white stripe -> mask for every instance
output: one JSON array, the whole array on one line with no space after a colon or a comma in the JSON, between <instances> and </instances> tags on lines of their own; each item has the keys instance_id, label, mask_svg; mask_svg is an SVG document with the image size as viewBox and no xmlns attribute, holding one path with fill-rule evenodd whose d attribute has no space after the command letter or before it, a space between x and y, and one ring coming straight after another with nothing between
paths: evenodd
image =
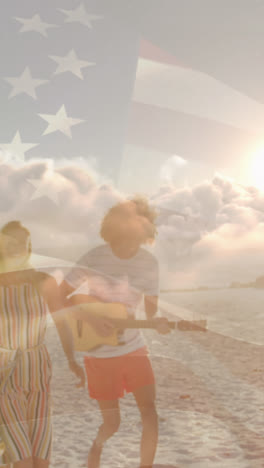
<instances>
[{"instance_id":1,"label":"white stripe","mask_svg":"<svg viewBox=\"0 0 264 468\"><path fill-rule=\"evenodd\" d=\"M138 66L133 97L134 101L163 108L182 112L216 121L242 129L254 132L262 132L264 125L264 106L256 101L208 75L207 74L173 65L159 63L151 60L140 58L138 62Z\"/></svg>"}]
</instances>

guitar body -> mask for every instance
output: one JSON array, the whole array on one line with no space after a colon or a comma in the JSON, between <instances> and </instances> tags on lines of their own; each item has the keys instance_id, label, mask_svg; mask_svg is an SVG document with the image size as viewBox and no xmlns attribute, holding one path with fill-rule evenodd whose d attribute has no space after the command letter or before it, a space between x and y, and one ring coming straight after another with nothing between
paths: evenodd
<instances>
[{"instance_id":1,"label":"guitar body","mask_svg":"<svg viewBox=\"0 0 264 468\"><path fill-rule=\"evenodd\" d=\"M67 320L72 331L74 340L74 346L76 351L89 351L97 348L102 345L117 346L119 345L118 335L119 331L117 327L110 336L104 337L98 335L93 327L88 322L77 320L73 317L68 317ZM86 306L88 311L96 316L116 320L122 320L127 319L128 316L125 305L118 303L92 303Z\"/></svg>"},{"instance_id":2,"label":"guitar body","mask_svg":"<svg viewBox=\"0 0 264 468\"><path fill-rule=\"evenodd\" d=\"M77 320L72 316L68 316L67 320L72 331L74 340L74 346L76 351L89 351L97 348L103 345L116 346L122 344L119 339L120 331L129 328L139 329L144 328L156 329L157 323L155 320L137 320L134 318L129 318L125 306L120 303L103 303L97 302L79 305L86 313L96 317L103 317L109 320L113 325L113 333L107 337L103 337L97 334L96 329L87 322L83 320ZM191 321L181 320L178 322L168 322L169 327L173 329L177 328L182 331L200 331L205 332L207 329L207 324L206 320Z\"/></svg>"}]
</instances>

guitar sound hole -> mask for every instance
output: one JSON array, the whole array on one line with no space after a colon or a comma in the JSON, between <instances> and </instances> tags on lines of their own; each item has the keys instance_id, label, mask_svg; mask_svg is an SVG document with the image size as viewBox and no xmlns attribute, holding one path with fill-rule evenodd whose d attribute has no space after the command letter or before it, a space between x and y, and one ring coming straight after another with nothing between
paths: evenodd
<instances>
[{"instance_id":1,"label":"guitar sound hole","mask_svg":"<svg viewBox=\"0 0 264 468\"><path fill-rule=\"evenodd\" d=\"M81 320L77 320L77 329L78 337L81 338L82 336L82 322Z\"/></svg>"}]
</instances>

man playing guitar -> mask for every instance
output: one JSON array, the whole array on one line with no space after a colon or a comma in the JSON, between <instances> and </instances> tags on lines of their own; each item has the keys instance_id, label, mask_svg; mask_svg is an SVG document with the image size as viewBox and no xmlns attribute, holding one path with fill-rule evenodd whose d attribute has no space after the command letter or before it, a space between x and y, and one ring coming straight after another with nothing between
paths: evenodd
<instances>
[{"instance_id":1,"label":"man playing guitar","mask_svg":"<svg viewBox=\"0 0 264 468\"><path fill-rule=\"evenodd\" d=\"M70 296L73 303L85 303L93 297L104 303L119 303L125 305L129 317L133 318L138 306L143 299L147 319L155 319L157 332L164 334L169 332L170 328L166 318L154 318L157 312L158 302L159 280L158 262L148 250L140 246L144 244L151 244L154 240L156 232L155 222L156 214L149 206L146 200L141 198L135 198L129 201L122 202L111 208L102 221L100 234L106 243L93 249L80 259L76 268L69 274L64 283L64 295ZM88 468L99 468L101 454L104 444L118 429L120 422L119 398L123 397L125 392L132 392L141 415L142 425L142 433L140 451L140 467L152 467L157 446L158 436L158 421L155 403L155 380L147 349L140 331L135 329L126 329L122 332L119 346L103 345L87 352L84 359L90 397L97 400L103 420L88 455ZM89 322L99 334L107 336L112 333L113 327L110 321L96 319L89 315ZM86 295L82 292L81 285L86 282L89 288ZM80 311L79 318L86 319L85 308Z\"/></svg>"}]
</instances>

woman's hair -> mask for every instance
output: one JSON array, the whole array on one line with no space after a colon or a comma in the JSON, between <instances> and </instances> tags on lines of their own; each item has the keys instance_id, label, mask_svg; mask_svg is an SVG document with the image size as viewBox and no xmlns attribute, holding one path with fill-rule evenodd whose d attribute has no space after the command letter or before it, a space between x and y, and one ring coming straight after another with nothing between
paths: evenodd
<instances>
[{"instance_id":1,"label":"woman's hair","mask_svg":"<svg viewBox=\"0 0 264 468\"><path fill-rule=\"evenodd\" d=\"M0 231L0 234L11 237L17 238L20 234L24 235L25 239L25 240L29 239L28 252L28 256L26 261L28 260L32 252L32 248L30 236L30 232L27 228L22 225L20 221L11 221L4 225ZM2 257L1 247L0 250L0 257L3 262L3 255Z\"/></svg>"},{"instance_id":2,"label":"woman's hair","mask_svg":"<svg viewBox=\"0 0 264 468\"><path fill-rule=\"evenodd\" d=\"M104 217L101 226L100 235L106 242L110 243L117 239L124 238L128 236L134 235L140 238L140 243L145 243L154 241L156 232L155 220L157 216L155 209L151 208L146 198L139 196L137 196L131 199L121 202L111 208Z\"/></svg>"}]
</instances>

